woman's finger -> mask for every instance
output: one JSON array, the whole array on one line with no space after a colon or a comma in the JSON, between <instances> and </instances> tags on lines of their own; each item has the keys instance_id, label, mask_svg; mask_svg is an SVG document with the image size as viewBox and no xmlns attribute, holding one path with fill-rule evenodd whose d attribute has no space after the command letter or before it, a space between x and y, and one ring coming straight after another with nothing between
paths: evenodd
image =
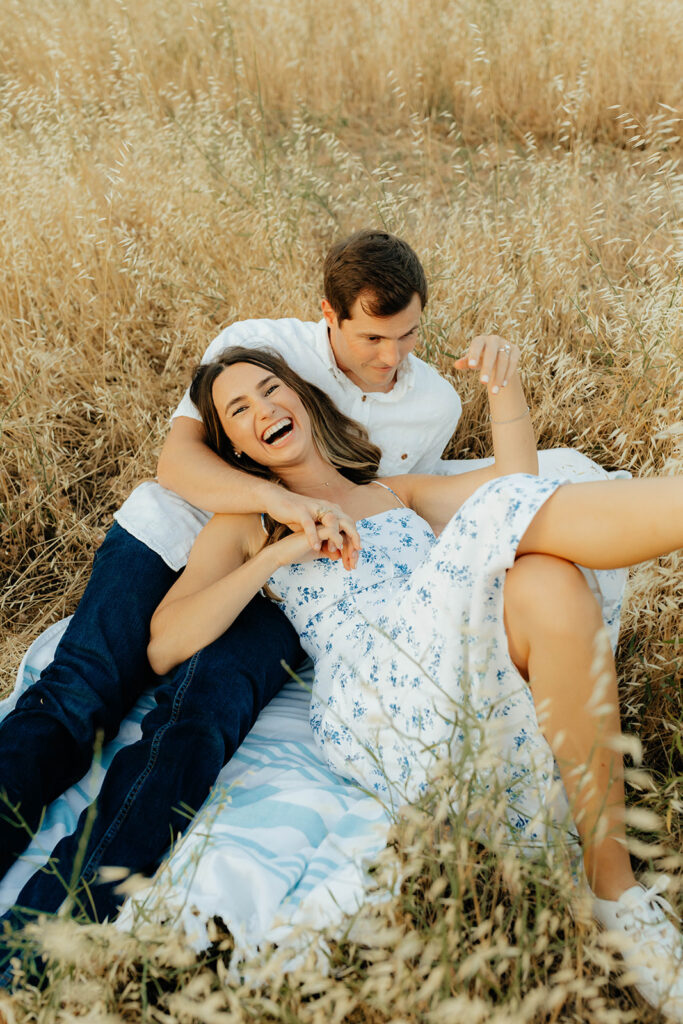
<instances>
[{"instance_id":1,"label":"woman's finger","mask_svg":"<svg viewBox=\"0 0 683 1024\"><path fill-rule=\"evenodd\" d=\"M472 369L473 369L479 366L486 341L486 336L477 336L472 340L467 356L467 366Z\"/></svg>"},{"instance_id":2,"label":"woman's finger","mask_svg":"<svg viewBox=\"0 0 683 1024\"><path fill-rule=\"evenodd\" d=\"M494 374L494 370L500 346L499 341L495 336L487 338L482 355L480 370L480 379L482 383L488 384L492 381Z\"/></svg>"},{"instance_id":3,"label":"woman's finger","mask_svg":"<svg viewBox=\"0 0 683 1024\"><path fill-rule=\"evenodd\" d=\"M518 347L497 335L480 335L473 339L467 354L454 361L453 366L457 369L478 369L481 382L487 385L492 393L497 394L509 381L518 366L520 356Z\"/></svg>"},{"instance_id":4,"label":"woman's finger","mask_svg":"<svg viewBox=\"0 0 683 1024\"><path fill-rule=\"evenodd\" d=\"M358 549L353 544L349 537L344 537L344 545L342 553L344 567L348 570L352 570L356 567L358 559Z\"/></svg>"},{"instance_id":5,"label":"woman's finger","mask_svg":"<svg viewBox=\"0 0 683 1024\"><path fill-rule=\"evenodd\" d=\"M340 523L340 518L333 511L326 511L320 518L328 533L328 544L341 551L343 544L343 540Z\"/></svg>"},{"instance_id":6,"label":"woman's finger","mask_svg":"<svg viewBox=\"0 0 683 1024\"><path fill-rule=\"evenodd\" d=\"M318 534L321 542L320 555L326 557L335 550L335 545L330 539L330 531L328 527L323 525L318 525Z\"/></svg>"},{"instance_id":7,"label":"woman's finger","mask_svg":"<svg viewBox=\"0 0 683 1024\"><path fill-rule=\"evenodd\" d=\"M333 560L341 559L345 568L350 570L355 568L358 558L358 551L347 534L341 534L341 544L337 543L335 539L335 530L326 525L318 527L322 542L321 548L318 557L324 557Z\"/></svg>"},{"instance_id":8,"label":"woman's finger","mask_svg":"<svg viewBox=\"0 0 683 1024\"><path fill-rule=\"evenodd\" d=\"M320 517L322 523L330 529L331 533L330 535L335 544L341 549L344 535L348 536L355 547L360 549L361 544L359 535L354 521L349 516L344 513L337 514L334 510L325 510Z\"/></svg>"},{"instance_id":9,"label":"woman's finger","mask_svg":"<svg viewBox=\"0 0 683 1024\"><path fill-rule=\"evenodd\" d=\"M513 346L510 354L506 376L503 381L502 387L506 387L510 380L517 369L520 361L521 355L519 348L517 346Z\"/></svg>"},{"instance_id":10,"label":"woman's finger","mask_svg":"<svg viewBox=\"0 0 683 1024\"><path fill-rule=\"evenodd\" d=\"M357 530L355 522L348 516L344 515L340 522L340 528L349 539L354 548L358 550L360 549L361 545L360 537Z\"/></svg>"},{"instance_id":11,"label":"woman's finger","mask_svg":"<svg viewBox=\"0 0 683 1024\"><path fill-rule=\"evenodd\" d=\"M328 541L328 547L330 551L341 551L344 542L339 525L339 520L337 516L334 512L327 510L321 516L322 525L317 528L320 536Z\"/></svg>"},{"instance_id":12,"label":"woman's finger","mask_svg":"<svg viewBox=\"0 0 683 1024\"><path fill-rule=\"evenodd\" d=\"M317 525L312 516L302 513L299 520L301 528L303 531L312 550L319 551L321 546L321 538L319 537Z\"/></svg>"},{"instance_id":13,"label":"woman's finger","mask_svg":"<svg viewBox=\"0 0 683 1024\"><path fill-rule=\"evenodd\" d=\"M469 368L468 359L468 355L467 353L456 360L455 358L452 365L455 369L462 370Z\"/></svg>"},{"instance_id":14,"label":"woman's finger","mask_svg":"<svg viewBox=\"0 0 683 1024\"><path fill-rule=\"evenodd\" d=\"M493 373L490 380L490 385L492 393L497 394L504 385L504 381L507 381L510 375L509 366L512 353L512 347L506 342L498 351Z\"/></svg>"}]
</instances>

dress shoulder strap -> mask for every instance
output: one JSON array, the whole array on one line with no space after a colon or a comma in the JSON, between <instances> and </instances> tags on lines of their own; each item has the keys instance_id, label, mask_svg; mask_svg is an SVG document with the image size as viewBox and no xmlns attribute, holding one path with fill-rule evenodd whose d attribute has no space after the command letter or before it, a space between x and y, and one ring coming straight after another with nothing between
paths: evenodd
<instances>
[{"instance_id":1,"label":"dress shoulder strap","mask_svg":"<svg viewBox=\"0 0 683 1024\"><path fill-rule=\"evenodd\" d=\"M400 497L396 493L392 488L385 484L377 480L370 481L373 483L384 488L394 495L399 502L402 507L407 507Z\"/></svg>"}]
</instances>

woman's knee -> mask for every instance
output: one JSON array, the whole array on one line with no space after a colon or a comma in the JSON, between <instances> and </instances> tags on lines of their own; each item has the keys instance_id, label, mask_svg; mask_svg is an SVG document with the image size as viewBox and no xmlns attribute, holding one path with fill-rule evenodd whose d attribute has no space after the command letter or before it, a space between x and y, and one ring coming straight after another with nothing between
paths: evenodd
<instances>
[{"instance_id":1,"label":"woman's knee","mask_svg":"<svg viewBox=\"0 0 683 1024\"><path fill-rule=\"evenodd\" d=\"M519 558L507 574L504 592L505 621L511 657L523 675L531 642L540 633L564 634L570 636L584 635L586 631L596 632L602 624L600 608L582 573L573 563L551 555L529 554Z\"/></svg>"},{"instance_id":2,"label":"woman's knee","mask_svg":"<svg viewBox=\"0 0 683 1024\"><path fill-rule=\"evenodd\" d=\"M548 624L559 629L569 626L573 617L591 621L601 619L599 607L583 575L577 566L561 558L542 554L529 554L519 557L507 574L504 595L506 605L511 612L517 611L529 620Z\"/></svg>"}]
</instances>

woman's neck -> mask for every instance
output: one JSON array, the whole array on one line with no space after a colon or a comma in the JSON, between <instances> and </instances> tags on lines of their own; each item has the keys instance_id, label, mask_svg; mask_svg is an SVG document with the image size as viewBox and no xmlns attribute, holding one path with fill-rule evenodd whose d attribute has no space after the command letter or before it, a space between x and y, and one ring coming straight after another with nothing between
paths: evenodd
<instances>
[{"instance_id":1,"label":"woman's neck","mask_svg":"<svg viewBox=\"0 0 683 1024\"><path fill-rule=\"evenodd\" d=\"M278 471L277 475L281 483L291 491L300 494L321 499L341 505L345 496L355 489L356 485L336 470L332 465L320 458L315 459L296 466L286 467Z\"/></svg>"}]
</instances>

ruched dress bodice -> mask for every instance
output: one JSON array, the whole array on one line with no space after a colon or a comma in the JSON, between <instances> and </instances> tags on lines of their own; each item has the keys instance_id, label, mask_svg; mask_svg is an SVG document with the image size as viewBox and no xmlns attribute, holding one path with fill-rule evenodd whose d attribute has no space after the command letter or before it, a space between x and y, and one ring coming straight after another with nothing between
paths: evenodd
<instances>
[{"instance_id":1,"label":"ruched dress bodice","mask_svg":"<svg viewBox=\"0 0 683 1024\"><path fill-rule=\"evenodd\" d=\"M297 631L303 648L316 664L317 677L322 679L324 662L338 657L340 638L357 632L356 626L382 618L388 604L410 579L413 572L426 558L436 540L430 525L410 508L398 507L360 520L356 523L362 544L356 569L346 571L339 560L317 559L282 567L269 579L269 586L281 600L281 607Z\"/></svg>"}]
</instances>

